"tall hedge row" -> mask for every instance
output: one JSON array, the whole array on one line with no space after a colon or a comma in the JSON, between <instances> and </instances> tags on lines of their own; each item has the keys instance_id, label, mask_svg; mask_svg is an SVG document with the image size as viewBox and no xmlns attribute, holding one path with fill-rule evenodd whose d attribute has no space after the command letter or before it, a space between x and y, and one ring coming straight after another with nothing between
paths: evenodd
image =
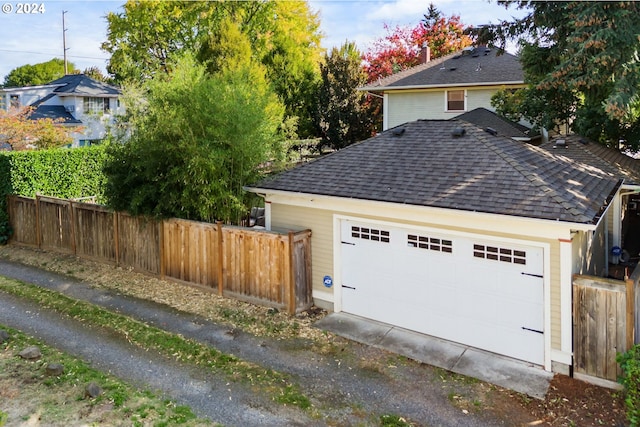
<instances>
[{"instance_id":1,"label":"tall hedge row","mask_svg":"<svg viewBox=\"0 0 640 427\"><path fill-rule=\"evenodd\" d=\"M6 201L6 196L12 194L33 197L37 194L63 198L75 198L96 196L101 203L105 184L105 177L102 170L106 155L104 146L94 146L74 149L56 149L36 151L25 151L0 153L0 244L6 243L10 234Z\"/></svg>"}]
</instances>

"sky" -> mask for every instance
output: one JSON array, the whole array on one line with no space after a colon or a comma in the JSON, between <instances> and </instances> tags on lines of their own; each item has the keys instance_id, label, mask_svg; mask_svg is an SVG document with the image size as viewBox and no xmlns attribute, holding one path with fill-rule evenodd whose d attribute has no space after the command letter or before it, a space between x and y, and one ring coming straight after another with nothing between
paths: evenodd
<instances>
[{"instance_id":1,"label":"sky","mask_svg":"<svg viewBox=\"0 0 640 427\"><path fill-rule=\"evenodd\" d=\"M25 3L8 0L0 0L0 84L9 72L15 68L27 64L35 64L48 61L54 58L63 58L63 11L66 31L67 57L80 71L96 65L105 73L108 55L99 48L106 39L107 27L105 16L110 12L120 13L125 0L85 0L67 1L45 0ZM319 12L323 37L322 46L327 49L341 45L347 40L355 42L360 52L366 52L373 42L386 34L384 26L416 26L427 10L430 1L406 0L309 0L311 10ZM525 12L506 8L486 0L432 0L444 16L459 15L463 24L475 26L523 16Z\"/></svg>"}]
</instances>

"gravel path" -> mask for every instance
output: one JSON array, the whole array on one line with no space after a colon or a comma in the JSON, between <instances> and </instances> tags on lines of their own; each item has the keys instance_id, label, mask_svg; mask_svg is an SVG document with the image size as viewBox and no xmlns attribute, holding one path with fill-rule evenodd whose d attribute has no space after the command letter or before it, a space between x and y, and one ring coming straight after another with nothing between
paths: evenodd
<instances>
[{"instance_id":1,"label":"gravel path","mask_svg":"<svg viewBox=\"0 0 640 427\"><path fill-rule=\"evenodd\" d=\"M118 294L50 272L0 259L0 275L39 285L138 319L157 327L195 339L228 354L290 375L301 387L322 416L312 418L306 413L281 406L253 393L243 386L174 362L138 349L118 337L97 335L84 325L0 292L0 323L26 332L53 346L91 362L93 366L112 373L123 379L161 391L181 404L190 405L196 414L227 425L249 426L274 425L375 425L382 414L394 414L405 417L420 426L487 426L513 425L513 420L506 419L490 410L464 411L452 403L452 393L461 397L477 384L446 384L434 368L400 359L383 351L343 340L335 354L322 355L309 350L310 343L302 339L282 340L255 337L224 325L215 324L195 315L181 312L167 306ZM388 360L385 366L371 365L368 361Z\"/></svg>"}]
</instances>

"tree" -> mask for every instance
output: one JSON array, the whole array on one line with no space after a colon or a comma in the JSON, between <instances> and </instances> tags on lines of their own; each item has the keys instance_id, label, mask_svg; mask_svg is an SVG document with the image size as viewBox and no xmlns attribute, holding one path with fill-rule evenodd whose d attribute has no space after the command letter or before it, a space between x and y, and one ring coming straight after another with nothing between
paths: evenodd
<instances>
[{"instance_id":1,"label":"tree","mask_svg":"<svg viewBox=\"0 0 640 427\"><path fill-rule=\"evenodd\" d=\"M45 84L64 76L64 61L60 59L55 58L49 61L32 65L29 64L18 67L10 71L4 80L4 87L19 87ZM71 73L75 69L73 63L68 63L68 68Z\"/></svg>"},{"instance_id":2,"label":"tree","mask_svg":"<svg viewBox=\"0 0 640 427\"><path fill-rule=\"evenodd\" d=\"M625 140L629 147L637 150L640 133L639 114L640 106L640 63L638 59L640 26L640 5L635 2L546 2L524 1L515 3L520 8L528 8L532 11L523 18L487 30L484 35L498 41L503 45L507 37L520 37L524 69L528 85L525 98L554 101L551 109L543 102L533 103L526 108L526 117L542 125L548 125L550 121L561 121L569 117L573 118L573 130L583 135L602 142L617 145L619 140Z\"/></svg>"},{"instance_id":3,"label":"tree","mask_svg":"<svg viewBox=\"0 0 640 427\"><path fill-rule=\"evenodd\" d=\"M45 149L59 147L73 142L72 133L80 131L79 127L69 127L62 125L60 121L47 118L43 118L32 121L29 117L33 108L25 107L18 109L11 109L7 111L0 109L0 140L9 144L16 151L32 149Z\"/></svg>"},{"instance_id":4,"label":"tree","mask_svg":"<svg viewBox=\"0 0 640 427\"><path fill-rule=\"evenodd\" d=\"M103 74L101 70L96 66L92 66L85 69L82 73L83 74L95 80L106 83L111 83L111 79Z\"/></svg>"},{"instance_id":5,"label":"tree","mask_svg":"<svg viewBox=\"0 0 640 427\"><path fill-rule=\"evenodd\" d=\"M335 149L339 149L372 136L375 130L374 123L374 116L371 111L372 107L365 93L357 90L367 82L367 75L361 65L361 55L352 42L345 42L339 49L334 47L329 54L325 56L325 60L321 67L321 83L318 93L318 116L319 126L322 132L322 143Z\"/></svg>"},{"instance_id":6,"label":"tree","mask_svg":"<svg viewBox=\"0 0 640 427\"><path fill-rule=\"evenodd\" d=\"M247 212L247 196L242 187L258 178L264 165L282 155L277 134L278 125L282 122L283 107L268 85L262 68L255 61L224 68L211 76L189 55L171 65L172 72L156 76L147 82L145 101L139 110L133 109L131 138L124 144L115 143L108 148L109 158L104 169L107 180L105 195L111 207L137 214L208 221L236 221Z\"/></svg>"},{"instance_id":7,"label":"tree","mask_svg":"<svg viewBox=\"0 0 640 427\"><path fill-rule=\"evenodd\" d=\"M429 8L422 21L414 28L397 26L393 29L385 25L387 35L375 41L372 48L364 55L366 67L370 82L408 68L418 65L420 60L420 53L423 45L427 45L431 50L431 55L434 59L459 50L472 44L471 36L465 34L466 30L459 17L454 15L448 18L443 17L434 5L430 4Z\"/></svg>"},{"instance_id":8,"label":"tree","mask_svg":"<svg viewBox=\"0 0 640 427\"><path fill-rule=\"evenodd\" d=\"M215 53L211 48L223 22L228 19L236 23L243 34L247 35L251 43L251 56L266 66L267 77L286 106L286 115L298 117L302 133L307 134L312 132L313 97L319 76L319 64L321 56L319 22L317 14L311 12L306 1L267 1L168 2L146 1L128 1L124 6L124 13L108 15L108 39L101 47L112 55L107 70L120 82L127 80L141 81L151 78L158 73L169 73L172 58L188 52L195 53L201 61L210 61Z\"/></svg>"}]
</instances>

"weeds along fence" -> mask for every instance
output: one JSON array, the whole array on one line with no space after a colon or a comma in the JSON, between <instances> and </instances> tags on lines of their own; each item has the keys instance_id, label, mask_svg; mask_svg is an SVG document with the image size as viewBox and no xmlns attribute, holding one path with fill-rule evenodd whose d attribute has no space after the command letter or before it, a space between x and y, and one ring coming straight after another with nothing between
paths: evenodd
<instances>
[{"instance_id":1,"label":"weeds along fence","mask_svg":"<svg viewBox=\"0 0 640 427\"><path fill-rule=\"evenodd\" d=\"M56 198L39 196L32 198L10 195L7 200L10 224L13 230L10 243L74 255L83 258L112 264L210 290L224 296L285 310L292 314L311 307L311 230L283 233L177 219L161 220L132 216L122 212L113 212L103 206Z\"/></svg>"}]
</instances>

